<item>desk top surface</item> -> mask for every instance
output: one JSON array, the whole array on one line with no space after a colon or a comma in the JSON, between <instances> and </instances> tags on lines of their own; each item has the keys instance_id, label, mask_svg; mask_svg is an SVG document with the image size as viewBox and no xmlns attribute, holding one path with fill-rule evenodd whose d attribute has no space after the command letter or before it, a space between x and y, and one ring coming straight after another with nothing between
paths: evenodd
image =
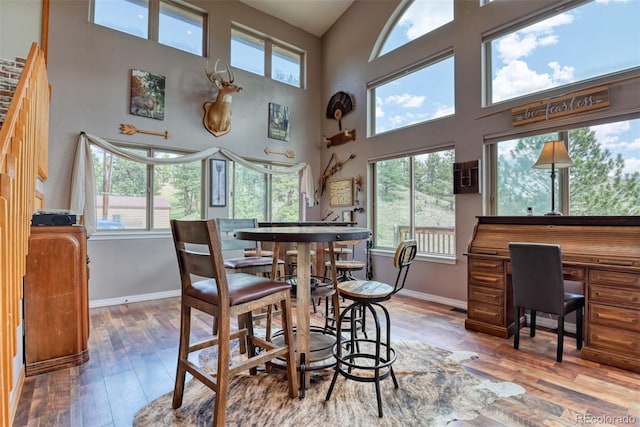
<instances>
[{"instance_id":1,"label":"desk top surface","mask_svg":"<svg viewBox=\"0 0 640 427\"><path fill-rule=\"evenodd\" d=\"M286 227L266 227L242 229L234 230L234 236L238 239L245 240L291 242L330 242L350 240L367 240L371 235L371 231L366 228L337 226L288 226Z\"/></svg>"}]
</instances>

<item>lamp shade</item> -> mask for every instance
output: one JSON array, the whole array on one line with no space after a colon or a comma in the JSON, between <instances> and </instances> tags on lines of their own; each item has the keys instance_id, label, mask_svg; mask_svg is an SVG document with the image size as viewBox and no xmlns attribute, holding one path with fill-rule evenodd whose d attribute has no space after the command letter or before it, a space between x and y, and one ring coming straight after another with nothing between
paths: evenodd
<instances>
[{"instance_id":1,"label":"lamp shade","mask_svg":"<svg viewBox=\"0 0 640 427\"><path fill-rule=\"evenodd\" d=\"M544 169L550 169L554 168L558 169L576 166L569 156L563 141L546 141L544 144L537 161L533 166L533 168Z\"/></svg>"}]
</instances>

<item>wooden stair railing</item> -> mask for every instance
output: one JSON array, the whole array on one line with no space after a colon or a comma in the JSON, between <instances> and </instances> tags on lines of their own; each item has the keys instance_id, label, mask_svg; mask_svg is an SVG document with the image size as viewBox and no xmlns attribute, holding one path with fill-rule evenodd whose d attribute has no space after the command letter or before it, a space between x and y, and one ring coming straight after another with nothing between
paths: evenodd
<instances>
[{"instance_id":1,"label":"wooden stair railing","mask_svg":"<svg viewBox=\"0 0 640 427\"><path fill-rule=\"evenodd\" d=\"M37 177L44 181L47 176L50 90L48 82L44 52L33 42L4 123L0 129L0 389L2 394L0 400L0 425L7 426L12 424L22 382L15 383L13 362L17 352L16 331L22 321L20 317L20 305L22 294L31 217L35 209L43 207L44 196L36 191Z\"/></svg>"}]
</instances>

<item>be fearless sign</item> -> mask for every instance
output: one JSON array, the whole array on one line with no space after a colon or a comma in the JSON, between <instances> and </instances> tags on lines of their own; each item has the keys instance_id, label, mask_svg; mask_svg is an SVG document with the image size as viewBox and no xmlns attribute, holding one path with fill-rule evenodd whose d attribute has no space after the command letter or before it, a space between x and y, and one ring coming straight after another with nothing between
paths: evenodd
<instances>
[{"instance_id":1,"label":"be fearless sign","mask_svg":"<svg viewBox=\"0 0 640 427\"><path fill-rule=\"evenodd\" d=\"M609 95L608 86L600 86L594 88L582 90L571 94L532 103L517 107L512 109L512 126L518 126L543 121L547 121L563 117L575 115L586 112L605 108L609 106Z\"/></svg>"}]
</instances>

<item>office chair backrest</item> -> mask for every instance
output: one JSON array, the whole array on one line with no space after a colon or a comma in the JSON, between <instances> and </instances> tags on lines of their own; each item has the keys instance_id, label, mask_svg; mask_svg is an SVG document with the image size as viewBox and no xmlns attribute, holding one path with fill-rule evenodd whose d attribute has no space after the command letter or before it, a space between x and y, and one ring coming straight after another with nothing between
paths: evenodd
<instances>
[{"instance_id":1,"label":"office chair backrest","mask_svg":"<svg viewBox=\"0 0 640 427\"><path fill-rule=\"evenodd\" d=\"M511 262L514 303L516 307L525 307L532 310L555 314L563 314L564 304L564 285L560 245L531 243L511 242L509 246Z\"/></svg>"},{"instance_id":2,"label":"office chair backrest","mask_svg":"<svg viewBox=\"0 0 640 427\"><path fill-rule=\"evenodd\" d=\"M394 266L398 271L394 290L392 294L399 292L404 287L409 268L415 259L417 252L417 241L414 239L410 239L401 241L396 250L394 258Z\"/></svg>"}]
</instances>

